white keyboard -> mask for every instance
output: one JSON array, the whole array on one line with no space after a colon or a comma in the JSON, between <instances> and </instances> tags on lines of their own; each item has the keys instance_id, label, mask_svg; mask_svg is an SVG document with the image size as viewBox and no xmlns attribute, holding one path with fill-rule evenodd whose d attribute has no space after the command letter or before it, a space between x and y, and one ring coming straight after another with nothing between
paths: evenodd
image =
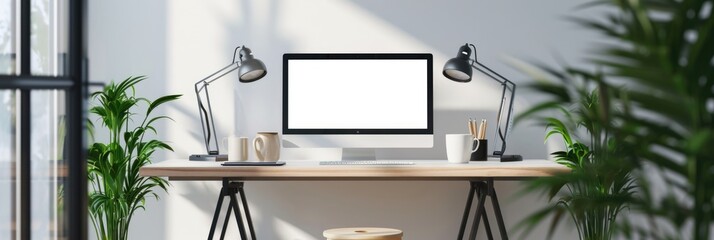
<instances>
[{"instance_id":1,"label":"white keyboard","mask_svg":"<svg viewBox=\"0 0 714 240\"><path fill-rule=\"evenodd\" d=\"M349 161L322 161L321 160L320 165L414 165L415 163L411 161L389 160L351 160Z\"/></svg>"}]
</instances>

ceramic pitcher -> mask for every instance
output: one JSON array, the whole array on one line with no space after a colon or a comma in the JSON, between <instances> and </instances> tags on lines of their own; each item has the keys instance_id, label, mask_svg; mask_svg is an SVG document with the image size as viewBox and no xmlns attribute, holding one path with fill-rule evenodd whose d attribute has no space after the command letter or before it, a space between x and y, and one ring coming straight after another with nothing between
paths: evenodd
<instances>
[{"instance_id":1,"label":"ceramic pitcher","mask_svg":"<svg viewBox=\"0 0 714 240\"><path fill-rule=\"evenodd\" d=\"M258 132L253 142L254 147L257 158L261 161L275 161L279 160L281 147L279 134L276 132Z\"/></svg>"}]
</instances>

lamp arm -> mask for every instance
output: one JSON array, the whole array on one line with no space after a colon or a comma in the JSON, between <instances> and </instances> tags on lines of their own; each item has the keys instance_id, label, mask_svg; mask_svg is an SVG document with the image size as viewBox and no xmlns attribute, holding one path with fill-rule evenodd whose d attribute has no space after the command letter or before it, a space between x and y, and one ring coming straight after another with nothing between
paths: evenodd
<instances>
[{"instance_id":1,"label":"lamp arm","mask_svg":"<svg viewBox=\"0 0 714 240\"><path fill-rule=\"evenodd\" d=\"M206 149L207 153L210 154L211 152L210 147L210 139L212 134L211 131L211 125L209 121L209 117L208 113L201 100L200 93L201 89L206 89L206 96L207 94L207 84L204 82L199 82L204 84L199 86L199 83L196 83L195 88L199 112L199 117L201 122L203 137L205 138L203 139Z\"/></svg>"},{"instance_id":2,"label":"lamp arm","mask_svg":"<svg viewBox=\"0 0 714 240\"><path fill-rule=\"evenodd\" d=\"M208 86L213 82L229 73L233 72L241 66L238 62L234 62L203 79L202 79L195 83L195 91L197 99L199 114L202 126L202 130L207 153L210 155L218 155L220 151L215 128L215 124L213 118L213 114L208 90ZM204 105L201 96L201 92L205 93L207 108ZM211 138L212 136L215 143L215 150L211 150Z\"/></svg>"},{"instance_id":3,"label":"lamp arm","mask_svg":"<svg viewBox=\"0 0 714 240\"><path fill-rule=\"evenodd\" d=\"M512 84L510 99L508 106L505 122L506 126L502 133L499 123L498 132L499 136L502 140L501 156L505 153L506 147L506 140L509 131L512 127L513 122L512 121L513 108L515 96L516 86L515 84L511 83ZM508 88L504 85L502 96L501 108L503 108L503 101L505 98L505 92ZM499 109L499 122L502 116L500 115L501 109Z\"/></svg>"},{"instance_id":4,"label":"lamp arm","mask_svg":"<svg viewBox=\"0 0 714 240\"><path fill-rule=\"evenodd\" d=\"M508 84L515 85L514 83L509 80L486 66L475 60L473 60L472 67L474 68L498 82L504 84ZM484 71L483 69L489 70L487 71L489 72ZM496 76L498 77L494 77L494 75Z\"/></svg>"},{"instance_id":5,"label":"lamp arm","mask_svg":"<svg viewBox=\"0 0 714 240\"><path fill-rule=\"evenodd\" d=\"M511 122L513 107L514 95L515 97L516 84L506 78L488 67L478 62L475 45L469 44L474 49L474 57L471 61L471 67L477 70L492 79L498 82L503 86L500 106L497 115L497 135L501 142L502 143L500 151L494 151L494 155L504 155L506 148L506 139L508 135L508 132L511 127L512 122ZM505 129L501 129L501 121L504 121L503 117L504 103L507 90L510 90L511 94L508 104L508 108L506 110Z\"/></svg>"},{"instance_id":6,"label":"lamp arm","mask_svg":"<svg viewBox=\"0 0 714 240\"><path fill-rule=\"evenodd\" d=\"M196 82L196 86L197 85L201 83L205 83L203 87L204 88L208 86L208 84L209 84L219 79L229 73L239 68L240 66L239 62L232 62L232 63L215 72L208 76ZM202 89L198 89L199 91Z\"/></svg>"},{"instance_id":7,"label":"lamp arm","mask_svg":"<svg viewBox=\"0 0 714 240\"><path fill-rule=\"evenodd\" d=\"M474 44L467 44L472 48L473 48L474 57L471 61L471 66L481 72L487 75L493 79L503 84L505 83L509 83L515 86L515 84L506 78L479 62L478 63L477 56L477 50ZM489 73L486 72L479 68L487 69ZM474 66L475 63L478 66ZM494 75L498 77L496 77L492 76Z\"/></svg>"}]
</instances>

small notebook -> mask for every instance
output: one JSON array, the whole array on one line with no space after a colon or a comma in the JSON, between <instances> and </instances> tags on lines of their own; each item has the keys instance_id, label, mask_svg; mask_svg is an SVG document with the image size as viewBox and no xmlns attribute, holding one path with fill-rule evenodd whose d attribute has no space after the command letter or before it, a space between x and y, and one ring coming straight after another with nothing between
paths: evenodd
<instances>
[{"instance_id":1,"label":"small notebook","mask_svg":"<svg viewBox=\"0 0 714 240\"><path fill-rule=\"evenodd\" d=\"M281 166L285 165L285 161L267 162L260 162L240 161L242 162L236 161L230 161L228 162L224 162L220 165L225 166Z\"/></svg>"}]
</instances>

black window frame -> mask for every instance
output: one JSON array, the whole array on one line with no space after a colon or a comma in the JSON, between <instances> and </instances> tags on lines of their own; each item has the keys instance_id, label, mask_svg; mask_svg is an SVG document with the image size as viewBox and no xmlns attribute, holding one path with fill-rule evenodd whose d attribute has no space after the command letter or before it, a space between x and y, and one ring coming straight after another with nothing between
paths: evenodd
<instances>
[{"instance_id":1,"label":"black window frame","mask_svg":"<svg viewBox=\"0 0 714 240\"><path fill-rule=\"evenodd\" d=\"M30 95L32 90L42 90L53 89L65 91L67 131L65 150L67 173L64 192L66 213L64 217L67 239L87 240L88 223L87 218L87 187L86 160L87 156L85 127L86 111L86 105L88 93L86 49L86 0L68 0L68 40L67 63L65 67L64 76L38 76L32 75L30 66L31 38L31 0L21 0L19 13L20 27L18 32L20 37L20 73L13 75L0 75L0 90L19 90L20 109L19 114L21 123L19 131L20 139L19 164L19 211L21 222L17 223L19 231L19 239L26 240L31 240L31 180L30 176L31 130L30 122L31 112Z\"/></svg>"}]
</instances>

